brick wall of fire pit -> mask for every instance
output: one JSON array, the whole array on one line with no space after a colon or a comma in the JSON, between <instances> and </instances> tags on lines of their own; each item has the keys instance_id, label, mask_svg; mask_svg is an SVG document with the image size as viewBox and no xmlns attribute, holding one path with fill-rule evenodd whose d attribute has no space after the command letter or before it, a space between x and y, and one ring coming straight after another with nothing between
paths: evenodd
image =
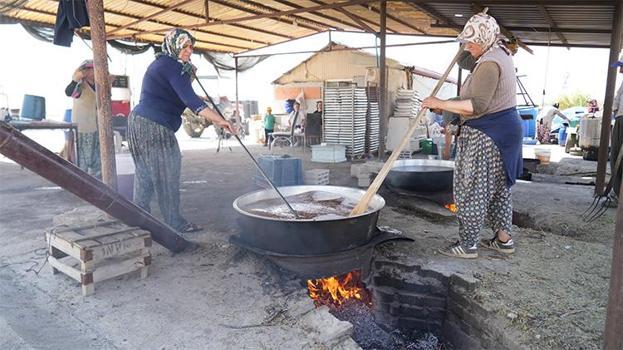
<instances>
[{"instance_id":1,"label":"brick wall of fire pit","mask_svg":"<svg viewBox=\"0 0 623 350\"><path fill-rule=\"evenodd\" d=\"M442 338L444 342L452 344L456 349L522 349L504 329L505 322L492 310L488 310L470 296L478 285L458 275L448 276L442 272L431 269L423 269L419 266L409 266L390 261L377 260L367 286L372 291L375 320L386 329L399 329L403 332L429 332Z\"/></svg>"}]
</instances>

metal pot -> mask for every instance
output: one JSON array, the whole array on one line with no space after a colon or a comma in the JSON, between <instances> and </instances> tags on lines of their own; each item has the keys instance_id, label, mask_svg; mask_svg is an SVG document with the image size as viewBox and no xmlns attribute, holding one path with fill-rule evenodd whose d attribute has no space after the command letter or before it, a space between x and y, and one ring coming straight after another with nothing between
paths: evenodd
<instances>
[{"instance_id":1,"label":"metal pot","mask_svg":"<svg viewBox=\"0 0 623 350\"><path fill-rule=\"evenodd\" d=\"M250 204L263 200L278 198L274 190L261 190L238 197L233 203L233 207L240 215L237 221L241 230L239 239L247 245L274 253L304 255L315 255L336 253L364 245L370 241L377 233L376 226L379 212L385 205L384 199L380 195L375 195L370 203L370 210L363 214L355 216L337 219L285 219L260 216L245 210ZM365 191L353 188L334 186L289 186L278 188L286 197L310 191L327 191L357 201L364 195Z\"/></svg>"},{"instance_id":2,"label":"metal pot","mask_svg":"<svg viewBox=\"0 0 623 350\"><path fill-rule=\"evenodd\" d=\"M425 194L445 192L451 192L453 185L454 161L423 159L406 159L404 160L399 160L395 162L386 179L386 185L392 189L402 190L414 193L421 193Z\"/></svg>"}]
</instances>

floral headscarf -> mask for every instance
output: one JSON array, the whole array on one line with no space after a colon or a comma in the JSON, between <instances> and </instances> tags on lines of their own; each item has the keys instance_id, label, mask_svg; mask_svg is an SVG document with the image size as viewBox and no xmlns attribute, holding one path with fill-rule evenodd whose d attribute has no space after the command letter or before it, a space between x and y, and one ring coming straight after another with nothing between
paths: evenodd
<instances>
[{"instance_id":1,"label":"floral headscarf","mask_svg":"<svg viewBox=\"0 0 623 350\"><path fill-rule=\"evenodd\" d=\"M161 47L163 51L156 56L168 56L176 60L182 64L182 74L188 73L188 75L192 77L194 70L194 66L189 62L184 62L178 58L186 43L190 41L190 44L194 45L195 39L190 33L182 29L175 28L166 33Z\"/></svg>"},{"instance_id":2,"label":"floral headscarf","mask_svg":"<svg viewBox=\"0 0 623 350\"><path fill-rule=\"evenodd\" d=\"M472 42L481 45L485 52L492 48L500 39L500 29L496 20L491 16L484 13L478 13L471 17L466 24L462 32L458 35L457 40L461 42Z\"/></svg>"}]
</instances>

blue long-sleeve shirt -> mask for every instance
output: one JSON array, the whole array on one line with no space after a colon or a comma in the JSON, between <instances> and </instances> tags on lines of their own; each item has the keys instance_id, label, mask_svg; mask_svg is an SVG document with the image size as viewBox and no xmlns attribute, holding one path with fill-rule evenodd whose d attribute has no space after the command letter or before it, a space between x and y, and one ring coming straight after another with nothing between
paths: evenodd
<instances>
[{"instance_id":1,"label":"blue long-sleeve shirt","mask_svg":"<svg viewBox=\"0 0 623 350\"><path fill-rule=\"evenodd\" d=\"M135 113L145 118L149 119L175 131L178 130L182 122L181 115L186 107L197 113L207 107L202 99L197 96L192 87L191 81L187 74L181 75L182 64L170 57L166 56L160 56L150 64L144 76L142 86L139 104L134 109Z\"/></svg>"}]
</instances>

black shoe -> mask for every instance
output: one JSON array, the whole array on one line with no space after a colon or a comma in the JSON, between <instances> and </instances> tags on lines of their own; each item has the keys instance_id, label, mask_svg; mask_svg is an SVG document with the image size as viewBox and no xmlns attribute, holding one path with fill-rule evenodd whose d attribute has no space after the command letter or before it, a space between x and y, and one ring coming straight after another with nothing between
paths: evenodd
<instances>
[{"instance_id":1,"label":"black shoe","mask_svg":"<svg viewBox=\"0 0 623 350\"><path fill-rule=\"evenodd\" d=\"M507 254L511 254L515 252L514 243L511 237L507 242L503 242L498 239L496 234L495 238L489 239L484 239L480 241L480 245L485 248L497 251L503 253Z\"/></svg>"}]
</instances>

